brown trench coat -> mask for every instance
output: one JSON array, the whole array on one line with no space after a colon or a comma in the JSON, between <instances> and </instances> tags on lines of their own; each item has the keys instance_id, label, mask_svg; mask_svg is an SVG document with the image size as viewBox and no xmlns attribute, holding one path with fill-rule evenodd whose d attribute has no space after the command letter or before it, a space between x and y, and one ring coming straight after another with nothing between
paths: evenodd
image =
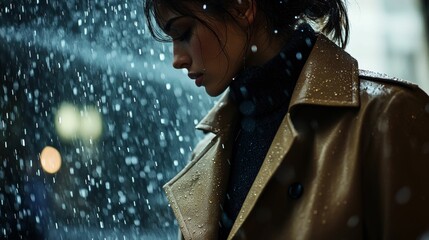
<instances>
[{"instance_id":1,"label":"brown trench coat","mask_svg":"<svg viewBox=\"0 0 429 240\"><path fill-rule=\"evenodd\" d=\"M319 36L298 80L288 111L273 141L261 168L246 198L228 239L416 239L429 236L429 97L416 86L359 71L356 60L323 36ZM237 108L226 94L196 128L209 132L203 141L197 145L190 163L164 187L184 239L217 239L222 201L224 197L228 180L230 154L233 140L232 131L237 121ZM299 191L292 199L289 191Z\"/></svg>"}]
</instances>

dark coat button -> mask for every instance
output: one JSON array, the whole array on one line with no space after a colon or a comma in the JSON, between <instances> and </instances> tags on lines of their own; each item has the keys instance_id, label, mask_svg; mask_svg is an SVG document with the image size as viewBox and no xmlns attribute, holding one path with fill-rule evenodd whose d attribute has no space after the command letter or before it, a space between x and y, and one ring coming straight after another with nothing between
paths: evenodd
<instances>
[{"instance_id":1,"label":"dark coat button","mask_svg":"<svg viewBox=\"0 0 429 240\"><path fill-rule=\"evenodd\" d=\"M301 197L303 193L304 189L302 185L303 184L298 183L294 183L290 185L288 189L288 194L291 199L297 199Z\"/></svg>"}]
</instances>

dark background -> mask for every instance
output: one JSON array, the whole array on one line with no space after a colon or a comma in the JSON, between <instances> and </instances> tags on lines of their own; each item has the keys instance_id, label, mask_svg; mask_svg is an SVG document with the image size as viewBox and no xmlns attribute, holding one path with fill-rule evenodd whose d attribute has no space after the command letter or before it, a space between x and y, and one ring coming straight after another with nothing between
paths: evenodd
<instances>
[{"instance_id":1,"label":"dark background","mask_svg":"<svg viewBox=\"0 0 429 240\"><path fill-rule=\"evenodd\" d=\"M176 174L185 164L189 154L199 137L194 130L195 122L204 115L213 103L193 86L184 81L185 75L168 69L170 52L168 45L153 42L146 30L140 1L75 0L59 1L38 0L34 1L0 1L0 181L0 238L15 239L117 239L176 239L177 225L164 196L162 185ZM67 102L80 110L93 106L101 113L103 130L101 137L90 143L77 137L70 140L61 139L55 129L55 115L61 104ZM52 146L59 150L62 156L62 167L56 174L45 173L40 166L39 155L45 146Z\"/></svg>"}]
</instances>

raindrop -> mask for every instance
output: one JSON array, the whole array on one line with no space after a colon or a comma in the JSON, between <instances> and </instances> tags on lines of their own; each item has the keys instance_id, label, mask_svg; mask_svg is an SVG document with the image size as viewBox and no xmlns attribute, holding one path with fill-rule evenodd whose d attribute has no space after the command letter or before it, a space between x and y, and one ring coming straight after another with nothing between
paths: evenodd
<instances>
[{"instance_id":1,"label":"raindrop","mask_svg":"<svg viewBox=\"0 0 429 240\"><path fill-rule=\"evenodd\" d=\"M116 111L120 111L121 109L121 105L119 104L115 104L115 106L114 110Z\"/></svg>"},{"instance_id":2,"label":"raindrop","mask_svg":"<svg viewBox=\"0 0 429 240\"><path fill-rule=\"evenodd\" d=\"M256 108L254 103L251 101L244 101L240 104L239 108L241 113L244 115L248 116L254 113Z\"/></svg>"},{"instance_id":3,"label":"raindrop","mask_svg":"<svg viewBox=\"0 0 429 240\"><path fill-rule=\"evenodd\" d=\"M79 190L79 195L83 198L87 198L88 196L88 192L89 194L88 189L83 189L85 188Z\"/></svg>"},{"instance_id":4,"label":"raindrop","mask_svg":"<svg viewBox=\"0 0 429 240\"><path fill-rule=\"evenodd\" d=\"M259 48L255 45L252 45L251 47L251 51L254 53L256 53L258 49Z\"/></svg>"},{"instance_id":5,"label":"raindrop","mask_svg":"<svg viewBox=\"0 0 429 240\"><path fill-rule=\"evenodd\" d=\"M310 38L306 38L305 41L308 47L311 47L312 43L311 44L311 39Z\"/></svg>"},{"instance_id":6,"label":"raindrop","mask_svg":"<svg viewBox=\"0 0 429 240\"><path fill-rule=\"evenodd\" d=\"M159 59L160 57L160 61L164 61L165 59L165 54L161 53L160 52Z\"/></svg>"}]
</instances>

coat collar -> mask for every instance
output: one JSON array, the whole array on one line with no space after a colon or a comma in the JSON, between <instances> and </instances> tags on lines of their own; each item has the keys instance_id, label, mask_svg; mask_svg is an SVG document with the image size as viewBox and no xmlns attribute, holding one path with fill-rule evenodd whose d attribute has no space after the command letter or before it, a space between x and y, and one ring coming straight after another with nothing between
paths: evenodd
<instances>
[{"instance_id":1,"label":"coat collar","mask_svg":"<svg viewBox=\"0 0 429 240\"><path fill-rule=\"evenodd\" d=\"M346 52L329 40L324 35L320 35L300 75L291 100L290 109L294 108L295 106L305 104L338 107L354 107L359 106L359 74L357 61Z\"/></svg>"},{"instance_id":2,"label":"coat collar","mask_svg":"<svg viewBox=\"0 0 429 240\"><path fill-rule=\"evenodd\" d=\"M191 163L174 178L164 186L166 193L177 219L183 235L187 239L214 239L217 235L221 203L226 190L229 168L228 160L231 152L233 135L231 130L237 119L236 108L227 91L205 118L197 125L198 129L214 133L206 142L206 146L200 151ZM309 106L352 107L359 106L359 84L357 62L348 54L338 47L324 36L320 34L300 75L290 102L289 111L282 123L282 127L277 133L254 183L251 188L238 217L232 228L229 239L235 235L253 208L262 191L281 163L294 143L298 134L292 122L290 113L299 106Z\"/></svg>"}]
</instances>

